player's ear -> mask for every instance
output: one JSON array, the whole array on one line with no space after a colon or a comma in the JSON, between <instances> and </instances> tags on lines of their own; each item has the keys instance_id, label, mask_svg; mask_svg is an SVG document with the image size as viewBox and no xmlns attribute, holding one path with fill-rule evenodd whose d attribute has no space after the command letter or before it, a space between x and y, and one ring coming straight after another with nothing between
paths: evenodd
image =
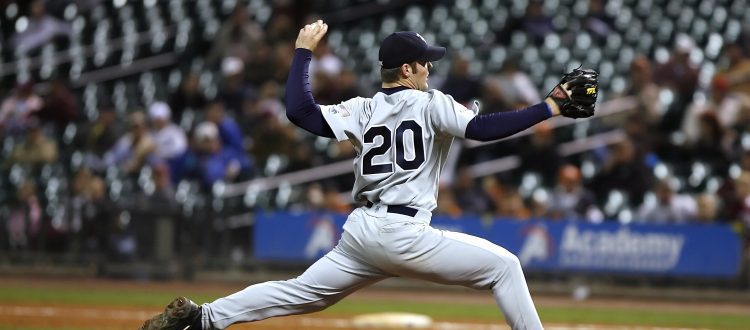
<instances>
[{"instance_id":1,"label":"player's ear","mask_svg":"<svg viewBox=\"0 0 750 330\"><path fill-rule=\"evenodd\" d=\"M408 77L413 73L410 65L405 63L406 64L402 64L400 68L403 76Z\"/></svg>"}]
</instances>

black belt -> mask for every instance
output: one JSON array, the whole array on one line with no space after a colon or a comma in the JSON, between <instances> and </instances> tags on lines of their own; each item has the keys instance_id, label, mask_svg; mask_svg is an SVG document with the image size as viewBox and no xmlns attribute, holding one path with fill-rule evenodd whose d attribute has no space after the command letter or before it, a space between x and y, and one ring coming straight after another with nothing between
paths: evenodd
<instances>
[{"instance_id":1,"label":"black belt","mask_svg":"<svg viewBox=\"0 0 750 330\"><path fill-rule=\"evenodd\" d=\"M387 205L387 212L390 213L394 213L403 215L413 217L418 213L418 210L414 208L404 205ZM373 206L374 204L368 200L367 204L366 204L368 208Z\"/></svg>"}]
</instances>

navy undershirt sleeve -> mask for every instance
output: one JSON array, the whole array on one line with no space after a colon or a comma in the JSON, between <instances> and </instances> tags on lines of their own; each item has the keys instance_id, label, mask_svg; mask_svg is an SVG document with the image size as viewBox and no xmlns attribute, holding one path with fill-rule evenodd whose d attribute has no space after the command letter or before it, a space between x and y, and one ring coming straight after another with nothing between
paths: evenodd
<instances>
[{"instance_id":1,"label":"navy undershirt sleeve","mask_svg":"<svg viewBox=\"0 0 750 330\"><path fill-rule=\"evenodd\" d=\"M500 139L515 134L532 126L552 116L549 107L543 102L520 110L505 112L501 112L479 115L475 116L469 123L466 128L465 137L469 139L481 141L491 141Z\"/></svg>"},{"instance_id":2,"label":"navy undershirt sleeve","mask_svg":"<svg viewBox=\"0 0 750 330\"><path fill-rule=\"evenodd\" d=\"M295 50L286 86L286 94L285 98L286 106L286 113L289 120L296 125L316 135L331 138L335 138L333 131L324 118L320 108L315 102L310 87L308 70L312 55L312 52L307 49L299 48Z\"/></svg>"}]
</instances>

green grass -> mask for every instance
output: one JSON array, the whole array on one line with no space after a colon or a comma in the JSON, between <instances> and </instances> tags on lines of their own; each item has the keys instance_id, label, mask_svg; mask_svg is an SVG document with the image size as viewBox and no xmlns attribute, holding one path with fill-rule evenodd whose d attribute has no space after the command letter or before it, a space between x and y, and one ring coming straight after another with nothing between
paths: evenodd
<instances>
[{"instance_id":1,"label":"green grass","mask_svg":"<svg viewBox=\"0 0 750 330\"><path fill-rule=\"evenodd\" d=\"M109 305L155 307L162 307L175 297L182 294L178 292L162 291L154 291L150 292L144 291L121 290L111 289L82 291L79 289L57 288L53 289L45 288L23 287L4 287L0 285L0 302L34 303L47 304L95 305L105 304ZM218 295L195 294L189 297L196 301L211 301L220 296Z\"/></svg>"},{"instance_id":2,"label":"green grass","mask_svg":"<svg viewBox=\"0 0 750 330\"><path fill-rule=\"evenodd\" d=\"M715 329L747 329L750 322L750 315L724 314L719 315L707 312L702 313L690 312L681 312L650 310L603 309L592 308L542 308L539 315L543 320L555 323L576 324L599 324L622 325L644 325L664 327L706 328Z\"/></svg>"},{"instance_id":3,"label":"green grass","mask_svg":"<svg viewBox=\"0 0 750 330\"><path fill-rule=\"evenodd\" d=\"M747 329L750 322L750 312L748 315L703 313L629 309L570 307L538 307L541 319L546 323L620 325L632 326L643 325L663 327L706 328L715 329ZM410 302L389 302L378 300L350 299L330 308L325 312L345 314L350 314L393 311L418 313L428 315L437 319L449 319L473 321L499 321L503 319L497 307L493 305L454 305L447 303L421 303L417 304Z\"/></svg>"},{"instance_id":4,"label":"green grass","mask_svg":"<svg viewBox=\"0 0 750 330\"><path fill-rule=\"evenodd\" d=\"M589 308L580 306L566 307L554 307L538 306L541 318L546 323L577 324L644 325L650 326L722 329L747 329L750 322L750 312L744 315L727 313L717 314L708 312L647 310L646 307L639 309ZM78 305L140 306L147 308L160 308L174 297L181 294L167 289L159 290L96 289L83 291L72 288L44 288L12 286L7 287L0 284L0 303L11 303L63 304ZM437 319L445 319L475 321L494 321L501 322L502 316L496 306L489 304L451 304L447 302L425 302L421 303L359 297L348 298L323 312L328 314L343 315L396 311L426 314ZM212 301L226 293L215 293L189 294L196 302ZM42 328L28 328L28 330L42 330ZM0 330L9 329L0 325Z\"/></svg>"},{"instance_id":5,"label":"green grass","mask_svg":"<svg viewBox=\"0 0 750 330\"><path fill-rule=\"evenodd\" d=\"M27 327L19 328L16 326L6 326L0 325L0 330L96 330L96 328L82 328L78 327L74 328L67 328L57 327L53 328L43 327Z\"/></svg>"}]
</instances>

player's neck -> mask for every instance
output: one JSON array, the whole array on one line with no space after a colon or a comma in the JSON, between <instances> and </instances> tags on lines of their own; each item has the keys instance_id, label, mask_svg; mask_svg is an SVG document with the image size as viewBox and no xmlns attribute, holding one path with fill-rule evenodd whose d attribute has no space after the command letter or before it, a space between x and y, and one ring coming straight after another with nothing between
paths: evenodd
<instances>
[{"instance_id":1,"label":"player's neck","mask_svg":"<svg viewBox=\"0 0 750 330\"><path fill-rule=\"evenodd\" d=\"M403 87L413 89L413 87L409 86L400 81L395 81L397 82L383 83L382 82L381 88L386 89L386 88L390 88Z\"/></svg>"}]
</instances>

